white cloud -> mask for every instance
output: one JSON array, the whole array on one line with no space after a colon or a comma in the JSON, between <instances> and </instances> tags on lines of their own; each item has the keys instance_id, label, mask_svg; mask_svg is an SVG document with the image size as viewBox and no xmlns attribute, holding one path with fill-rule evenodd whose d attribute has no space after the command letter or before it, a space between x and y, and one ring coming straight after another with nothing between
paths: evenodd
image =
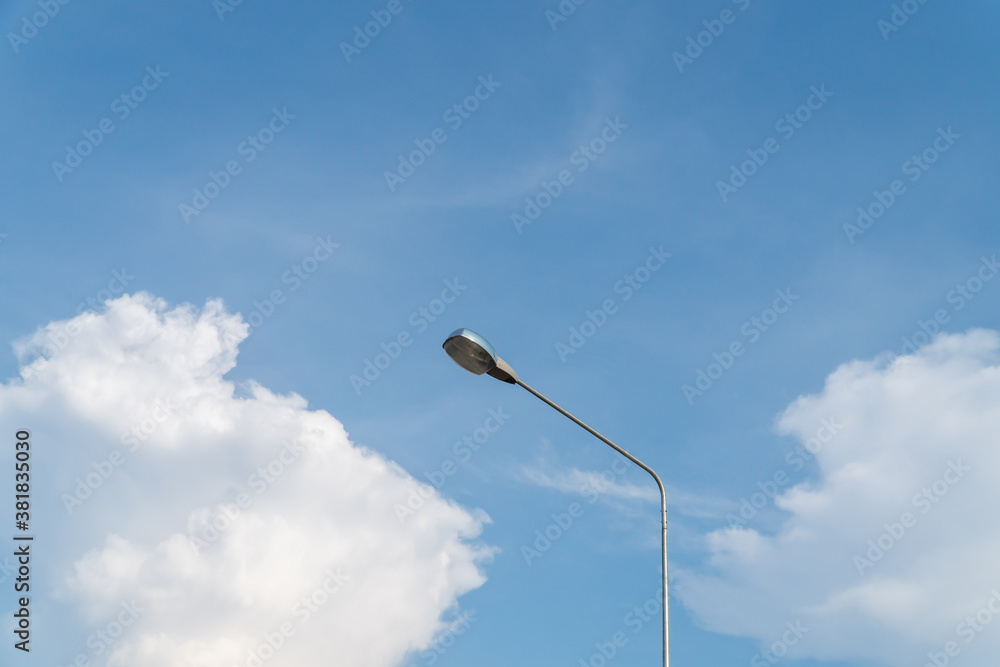
<instances>
[{"instance_id":1,"label":"white cloud","mask_svg":"<svg viewBox=\"0 0 1000 667\"><path fill-rule=\"evenodd\" d=\"M625 473L610 468L604 471L585 471L575 468L564 470L552 470L545 466L523 466L520 472L525 480L538 486L566 493L585 494L589 493L627 499L659 500L659 495L655 487L651 486L639 486L618 481L617 476ZM632 464L623 461L620 465L622 470L627 470Z\"/></svg>"},{"instance_id":2,"label":"white cloud","mask_svg":"<svg viewBox=\"0 0 1000 667\"><path fill-rule=\"evenodd\" d=\"M591 501L601 498L605 499L659 501L659 494L651 478L632 463L609 448L608 453L609 463L605 469L598 471L585 471L575 467L565 468L560 464L552 443L543 438L541 451L534 464L520 466L516 474L520 480L540 487L554 490L564 493L581 495ZM641 473L643 482L639 484L624 480L629 473Z\"/></svg>"},{"instance_id":3,"label":"white cloud","mask_svg":"<svg viewBox=\"0 0 1000 667\"><path fill-rule=\"evenodd\" d=\"M947 642L954 642L963 666L991 665L1000 651L1000 616L989 610L968 621L990 604L1000 613L993 591L1000 590L1000 525L994 519L1000 496L1000 334L977 329L962 335L943 335L911 356L845 364L829 376L821 393L796 400L778 417L777 430L807 443L824 419L835 418L844 428L816 454L817 480L799 484L779 496L775 503L788 514L776 534L764 536L749 527L719 529L707 537L711 565L703 572L675 569L675 592L703 626L713 631L758 639L765 649L774 645L788 656L827 659L864 659L897 665L924 665L930 652L950 662L959 660L944 653ZM808 631L800 638L786 633L786 623L800 622ZM772 664L761 656L757 664Z\"/></svg>"},{"instance_id":4,"label":"white cloud","mask_svg":"<svg viewBox=\"0 0 1000 667\"><path fill-rule=\"evenodd\" d=\"M521 466L518 471L518 476L521 480L535 485L569 494L579 494L591 498L617 499L623 501L645 501L659 503L660 495L651 477L625 458L609 451L612 461L605 470L595 471L561 467L553 454L551 443L544 441L542 454L534 464ZM720 518L738 510L738 504L725 498L697 494L669 485L665 485L669 510L682 515L702 519ZM639 483L624 480L626 474L638 475Z\"/></svg>"},{"instance_id":5,"label":"white cloud","mask_svg":"<svg viewBox=\"0 0 1000 667\"><path fill-rule=\"evenodd\" d=\"M458 597L485 582L480 566L493 552L476 540L488 518L429 492L419 512L401 524L395 511L419 484L404 471L376 453L351 443L342 425L325 410L308 410L306 401L296 394L278 395L253 382L242 392L222 377L235 366L239 342L247 336L247 324L212 300L201 310L188 306L169 309L164 301L142 293L108 302L105 311L51 324L15 346L23 361L45 355L23 367L22 377L0 386L0 425L7 432L30 427L35 454L38 515L48 517L36 532L47 536L55 594L78 609L83 635L119 615L122 603L137 602L139 616L111 646L108 666L189 667L256 664L249 655L269 640L281 647L263 663L272 666L330 663L377 667L398 664L407 652L428 647L456 613ZM81 641L77 652L104 659ZM57 660L73 661L72 645Z\"/></svg>"}]
</instances>

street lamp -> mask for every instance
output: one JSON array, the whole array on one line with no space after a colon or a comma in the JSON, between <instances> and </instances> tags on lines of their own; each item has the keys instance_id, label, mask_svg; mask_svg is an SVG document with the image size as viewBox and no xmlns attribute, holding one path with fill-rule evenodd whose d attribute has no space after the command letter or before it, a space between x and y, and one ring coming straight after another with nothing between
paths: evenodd
<instances>
[{"instance_id":1,"label":"street lamp","mask_svg":"<svg viewBox=\"0 0 1000 667\"><path fill-rule=\"evenodd\" d=\"M577 424L650 474L656 482L661 497L662 535L662 597L663 619L663 667L669 667L668 591L667 536L666 498L663 483L655 471L607 438L527 384L520 380L516 372L498 356L490 343L480 335L468 329L455 330L444 342L443 347L449 356L462 368L477 375L486 374L510 384L519 385Z\"/></svg>"}]
</instances>

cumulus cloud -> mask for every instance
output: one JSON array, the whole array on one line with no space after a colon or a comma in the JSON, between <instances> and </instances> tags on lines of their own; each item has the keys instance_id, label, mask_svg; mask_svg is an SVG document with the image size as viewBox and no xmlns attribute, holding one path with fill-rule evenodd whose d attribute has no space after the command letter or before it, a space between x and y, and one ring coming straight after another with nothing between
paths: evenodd
<instances>
[{"instance_id":1,"label":"cumulus cloud","mask_svg":"<svg viewBox=\"0 0 1000 667\"><path fill-rule=\"evenodd\" d=\"M146 293L109 301L104 311L50 324L14 346L23 363L20 377L0 386L0 424L8 432L30 427L34 450L36 502L40 535L50 535L45 588L75 609L81 636L78 653L111 666L194 667L265 664L272 666L330 663L378 667L398 664L408 652L428 647L456 616L459 596L485 583L481 566L493 553L477 539L488 517L446 500L377 453L351 442L341 423L324 410L310 410L301 395L279 395L256 383L238 386L223 377L235 366L239 344L248 334L248 325L218 302L173 308ZM116 627L115 618L129 622L119 636L83 642L89 630ZM408 504L418 509L401 522L397 509ZM55 658L70 664L73 652Z\"/></svg>"},{"instance_id":2,"label":"cumulus cloud","mask_svg":"<svg viewBox=\"0 0 1000 667\"><path fill-rule=\"evenodd\" d=\"M992 665L1000 647L1000 577L996 565L1000 549L1000 525L994 520L1000 497L1000 335L992 331L974 330L962 335L941 335L912 355L847 363L829 376L821 393L797 399L777 418L777 431L798 439L815 454L814 481L797 483L775 499L785 518L774 534L762 534L750 525L721 528L706 536L710 557L706 571L676 570L676 593L703 626L713 631L757 639L776 658L861 659L900 665L946 664L961 658L961 665ZM839 424L837 435L824 444L814 439L824 419ZM753 664L771 664L768 654L760 653Z\"/></svg>"}]
</instances>

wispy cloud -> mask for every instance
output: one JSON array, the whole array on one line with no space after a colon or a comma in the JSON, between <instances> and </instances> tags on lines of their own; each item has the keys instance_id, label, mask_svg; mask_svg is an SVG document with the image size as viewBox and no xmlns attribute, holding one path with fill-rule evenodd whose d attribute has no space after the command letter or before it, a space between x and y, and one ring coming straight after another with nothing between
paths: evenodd
<instances>
[{"instance_id":1,"label":"wispy cloud","mask_svg":"<svg viewBox=\"0 0 1000 667\"><path fill-rule=\"evenodd\" d=\"M520 471L523 480L544 488L550 488L561 492L582 494L592 489L603 495L625 499L658 500L660 496L652 483L642 486L618 481L619 475L610 468L604 471L586 471L575 468L564 470L557 470L542 463L531 466L523 466Z\"/></svg>"},{"instance_id":2,"label":"wispy cloud","mask_svg":"<svg viewBox=\"0 0 1000 667\"><path fill-rule=\"evenodd\" d=\"M592 494L620 500L658 502L659 494L653 481L632 463L621 457L615 457L604 470L584 470L574 467L566 468L553 461L552 455L547 454L540 457L533 465L520 466L517 477L524 482L565 493L585 495ZM719 519L739 508L737 502L724 498L694 493L666 484L668 511L699 519ZM637 473L642 476L637 482L624 480L625 475Z\"/></svg>"}]
</instances>

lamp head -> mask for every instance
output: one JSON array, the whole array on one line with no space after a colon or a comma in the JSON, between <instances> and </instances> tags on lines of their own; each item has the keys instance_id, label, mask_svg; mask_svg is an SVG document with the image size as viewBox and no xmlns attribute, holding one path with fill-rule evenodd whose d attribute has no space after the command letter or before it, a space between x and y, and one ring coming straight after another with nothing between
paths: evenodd
<instances>
[{"instance_id":1,"label":"lamp head","mask_svg":"<svg viewBox=\"0 0 1000 667\"><path fill-rule=\"evenodd\" d=\"M466 370L477 375L488 374L507 383L516 384L517 376L511 367L498 357L493 347L484 337L468 329L462 328L453 332L443 344L443 348L453 361Z\"/></svg>"}]
</instances>

